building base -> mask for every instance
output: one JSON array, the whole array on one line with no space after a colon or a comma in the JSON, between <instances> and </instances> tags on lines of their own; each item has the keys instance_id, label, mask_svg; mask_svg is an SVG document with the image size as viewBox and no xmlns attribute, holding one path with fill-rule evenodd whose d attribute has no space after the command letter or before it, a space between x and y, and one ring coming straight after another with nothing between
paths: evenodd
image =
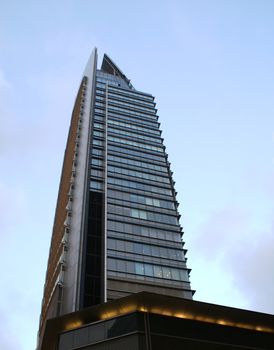
<instances>
[{"instance_id":1,"label":"building base","mask_svg":"<svg viewBox=\"0 0 274 350\"><path fill-rule=\"evenodd\" d=\"M199 350L204 349L208 350L249 349L274 349L274 316L266 314L200 302L144 292L140 292L124 298L69 314L53 319L48 319L42 343L41 350L73 350L77 349L88 350L121 350L125 349L136 350L160 350L165 349L180 350L184 349L191 350Z\"/></svg>"}]
</instances>

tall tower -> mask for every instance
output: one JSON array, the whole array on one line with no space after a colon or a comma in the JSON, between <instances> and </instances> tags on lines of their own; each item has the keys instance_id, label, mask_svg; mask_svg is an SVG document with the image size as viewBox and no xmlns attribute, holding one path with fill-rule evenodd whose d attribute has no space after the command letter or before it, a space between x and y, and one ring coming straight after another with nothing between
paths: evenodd
<instances>
[{"instance_id":1,"label":"tall tower","mask_svg":"<svg viewBox=\"0 0 274 350\"><path fill-rule=\"evenodd\" d=\"M108 56L104 55L101 69L97 69L97 50L94 49L84 72L73 110L62 171L45 282L39 333L42 334L47 319L123 297L137 292L144 291L191 299L193 293L190 287L189 276L182 240L182 229L179 223L178 205L170 166L161 134L154 97L150 94L135 90L127 77Z\"/></svg>"},{"instance_id":2,"label":"tall tower","mask_svg":"<svg viewBox=\"0 0 274 350\"><path fill-rule=\"evenodd\" d=\"M135 90L129 80L108 56L104 55L101 69L97 70L97 53L95 48L84 72L73 110L61 177L46 277L40 322L38 345L38 350L112 349L151 350L212 349L218 350L237 349L272 350L274 346L274 316L254 312L193 301L185 255L181 238L182 234L172 174L161 136L153 95Z\"/></svg>"}]
</instances>

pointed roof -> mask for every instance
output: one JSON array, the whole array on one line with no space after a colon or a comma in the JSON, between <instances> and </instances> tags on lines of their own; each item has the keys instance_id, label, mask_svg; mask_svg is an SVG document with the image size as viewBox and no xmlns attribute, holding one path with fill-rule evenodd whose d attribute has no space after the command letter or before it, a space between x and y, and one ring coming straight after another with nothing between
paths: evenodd
<instances>
[{"instance_id":1,"label":"pointed roof","mask_svg":"<svg viewBox=\"0 0 274 350\"><path fill-rule=\"evenodd\" d=\"M121 78L127 83L130 88L134 88L133 87L130 82L130 78L129 80L124 73L121 70L113 61L107 54L104 54L103 61L102 60L101 70L109 74L120 77Z\"/></svg>"}]
</instances>

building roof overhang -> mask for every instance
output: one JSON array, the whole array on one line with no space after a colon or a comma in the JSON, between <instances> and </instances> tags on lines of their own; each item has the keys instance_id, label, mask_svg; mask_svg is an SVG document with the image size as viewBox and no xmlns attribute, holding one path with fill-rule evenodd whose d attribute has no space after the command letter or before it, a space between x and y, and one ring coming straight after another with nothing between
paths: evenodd
<instances>
[{"instance_id":1,"label":"building roof overhang","mask_svg":"<svg viewBox=\"0 0 274 350\"><path fill-rule=\"evenodd\" d=\"M91 307L55 318L48 320L46 326L41 349L46 350L55 349L58 336L61 332L70 330L85 326L91 323L109 319L117 317L137 311L191 320L209 324L217 324L226 327L233 327L251 330L255 332L259 332L274 333L274 315L239 309L185 299L145 292L140 292L126 297L108 302L97 306Z\"/></svg>"}]
</instances>

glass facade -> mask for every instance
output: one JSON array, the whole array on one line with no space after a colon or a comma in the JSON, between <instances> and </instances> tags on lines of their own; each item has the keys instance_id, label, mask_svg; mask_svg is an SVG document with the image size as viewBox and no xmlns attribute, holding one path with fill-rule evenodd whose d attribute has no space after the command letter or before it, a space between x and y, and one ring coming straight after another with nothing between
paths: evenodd
<instances>
[{"instance_id":1,"label":"glass facade","mask_svg":"<svg viewBox=\"0 0 274 350\"><path fill-rule=\"evenodd\" d=\"M156 106L153 95L135 90L129 80L106 54L103 59L101 69L97 69L97 49L94 48L84 72L74 105L64 157L51 240L42 304L38 338L43 334L47 319L70 313L92 305L96 305L134 293L144 291L191 299L193 294L189 282L189 271L186 265L185 251L183 244L175 189L158 119Z\"/></svg>"},{"instance_id":2,"label":"glass facade","mask_svg":"<svg viewBox=\"0 0 274 350\"><path fill-rule=\"evenodd\" d=\"M145 290L189 298L193 297L189 282L189 271L186 265L185 252L181 238L182 232L179 222L180 215L177 210L178 205L170 168L162 138L153 96L136 90L108 57L104 56L101 70L96 70L96 83L94 91L94 102L92 114L90 161L90 175L88 221L86 239L86 264L84 268L84 281L82 291L82 302L84 307L100 303L104 294L104 300L110 300L139 291ZM108 65L111 65L112 72L109 72ZM96 288L94 281L99 283Z\"/></svg>"}]
</instances>

